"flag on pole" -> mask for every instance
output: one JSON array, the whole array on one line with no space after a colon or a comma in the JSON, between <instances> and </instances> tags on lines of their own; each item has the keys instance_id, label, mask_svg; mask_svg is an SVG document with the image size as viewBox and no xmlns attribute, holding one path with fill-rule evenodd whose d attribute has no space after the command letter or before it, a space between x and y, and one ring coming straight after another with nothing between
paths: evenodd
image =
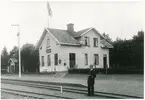
<instances>
[{"instance_id":1,"label":"flag on pole","mask_svg":"<svg viewBox=\"0 0 145 100\"><path fill-rule=\"evenodd\" d=\"M48 14L51 18L52 14L52 10L51 10L49 2L47 0L47 4Z\"/></svg>"}]
</instances>

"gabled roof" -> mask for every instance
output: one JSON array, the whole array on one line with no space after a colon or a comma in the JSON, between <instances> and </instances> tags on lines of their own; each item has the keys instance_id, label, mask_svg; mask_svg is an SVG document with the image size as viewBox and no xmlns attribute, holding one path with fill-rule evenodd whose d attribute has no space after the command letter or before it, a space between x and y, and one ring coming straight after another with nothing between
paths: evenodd
<instances>
[{"instance_id":1,"label":"gabled roof","mask_svg":"<svg viewBox=\"0 0 145 100\"><path fill-rule=\"evenodd\" d=\"M81 35L82 34L91 28L87 28L82 30L81 30L77 32L77 35L76 33L74 37L80 37Z\"/></svg>"},{"instance_id":2,"label":"gabled roof","mask_svg":"<svg viewBox=\"0 0 145 100\"><path fill-rule=\"evenodd\" d=\"M58 40L60 44L64 44L75 45L80 45L80 43L75 39L74 38L74 37L70 35L70 32L69 34L67 30L56 29L48 28L48 29L54 37Z\"/></svg>"},{"instance_id":3,"label":"gabled roof","mask_svg":"<svg viewBox=\"0 0 145 100\"><path fill-rule=\"evenodd\" d=\"M84 29L80 31L77 32L78 35L75 36L75 38L78 37L80 37L84 35L90 31L93 30L103 39L105 39L105 37L99 33L96 29L91 27L91 28Z\"/></svg>"},{"instance_id":4,"label":"gabled roof","mask_svg":"<svg viewBox=\"0 0 145 100\"><path fill-rule=\"evenodd\" d=\"M12 61L13 62L17 62L19 61L15 58L10 58L8 62Z\"/></svg>"},{"instance_id":5,"label":"gabled roof","mask_svg":"<svg viewBox=\"0 0 145 100\"><path fill-rule=\"evenodd\" d=\"M67 30L57 29L49 28L45 28L43 33L41 37L36 46L36 49L38 49L42 42L46 34L49 33L59 44L64 45L77 46L81 46L81 44L74 38L80 37L92 30L94 30L99 36L100 34L101 39L102 39L101 43L107 48L113 48L113 46L105 40L105 38L94 28L87 28L80 31L76 32L73 34L68 33L68 32Z\"/></svg>"},{"instance_id":6,"label":"gabled roof","mask_svg":"<svg viewBox=\"0 0 145 100\"><path fill-rule=\"evenodd\" d=\"M80 46L80 43L75 39L74 38L74 37L70 35L71 34L67 32L67 30L58 29L46 28L45 29L40 39L36 45L36 49L38 49L42 42L44 38L47 33L50 33L52 36L59 44L64 45L69 45Z\"/></svg>"},{"instance_id":7,"label":"gabled roof","mask_svg":"<svg viewBox=\"0 0 145 100\"><path fill-rule=\"evenodd\" d=\"M45 36L47 31L46 30L45 28L43 32L43 33L40 38L38 42L36 44L35 49L38 49L42 42Z\"/></svg>"}]
</instances>

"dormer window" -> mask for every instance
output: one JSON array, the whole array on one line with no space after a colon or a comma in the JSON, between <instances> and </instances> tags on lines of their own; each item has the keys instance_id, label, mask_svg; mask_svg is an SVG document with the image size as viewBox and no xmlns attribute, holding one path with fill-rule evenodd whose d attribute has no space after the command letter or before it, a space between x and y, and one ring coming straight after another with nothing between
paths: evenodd
<instances>
[{"instance_id":1,"label":"dormer window","mask_svg":"<svg viewBox=\"0 0 145 100\"><path fill-rule=\"evenodd\" d=\"M94 47L98 47L98 38L93 38L94 46Z\"/></svg>"},{"instance_id":2,"label":"dormer window","mask_svg":"<svg viewBox=\"0 0 145 100\"><path fill-rule=\"evenodd\" d=\"M50 40L48 36L46 43L46 46L47 48L50 47Z\"/></svg>"},{"instance_id":3,"label":"dormer window","mask_svg":"<svg viewBox=\"0 0 145 100\"><path fill-rule=\"evenodd\" d=\"M85 46L89 46L89 37L85 37Z\"/></svg>"}]
</instances>

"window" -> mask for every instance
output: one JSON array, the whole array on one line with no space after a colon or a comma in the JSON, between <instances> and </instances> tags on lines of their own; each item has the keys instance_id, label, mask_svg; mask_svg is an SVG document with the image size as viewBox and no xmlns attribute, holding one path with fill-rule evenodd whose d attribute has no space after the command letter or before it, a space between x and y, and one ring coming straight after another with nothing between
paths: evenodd
<instances>
[{"instance_id":1,"label":"window","mask_svg":"<svg viewBox=\"0 0 145 100\"><path fill-rule=\"evenodd\" d=\"M54 54L54 59L55 65L58 65L58 54L56 54L58 53Z\"/></svg>"},{"instance_id":2,"label":"window","mask_svg":"<svg viewBox=\"0 0 145 100\"><path fill-rule=\"evenodd\" d=\"M49 67L51 64L51 59L49 54L47 57L47 63Z\"/></svg>"},{"instance_id":3,"label":"window","mask_svg":"<svg viewBox=\"0 0 145 100\"><path fill-rule=\"evenodd\" d=\"M98 47L98 38L93 38L94 42L94 47Z\"/></svg>"},{"instance_id":4,"label":"window","mask_svg":"<svg viewBox=\"0 0 145 100\"><path fill-rule=\"evenodd\" d=\"M51 39L47 38L46 45L46 47L49 47L50 45L50 40Z\"/></svg>"},{"instance_id":5,"label":"window","mask_svg":"<svg viewBox=\"0 0 145 100\"><path fill-rule=\"evenodd\" d=\"M42 66L44 66L44 56L41 57Z\"/></svg>"},{"instance_id":6,"label":"window","mask_svg":"<svg viewBox=\"0 0 145 100\"><path fill-rule=\"evenodd\" d=\"M85 65L88 65L88 54L85 54Z\"/></svg>"},{"instance_id":7,"label":"window","mask_svg":"<svg viewBox=\"0 0 145 100\"><path fill-rule=\"evenodd\" d=\"M94 65L99 65L99 55L98 54L94 54Z\"/></svg>"},{"instance_id":8,"label":"window","mask_svg":"<svg viewBox=\"0 0 145 100\"><path fill-rule=\"evenodd\" d=\"M88 46L89 44L89 37L85 37L85 46Z\"/></svg>"}]
</instances>

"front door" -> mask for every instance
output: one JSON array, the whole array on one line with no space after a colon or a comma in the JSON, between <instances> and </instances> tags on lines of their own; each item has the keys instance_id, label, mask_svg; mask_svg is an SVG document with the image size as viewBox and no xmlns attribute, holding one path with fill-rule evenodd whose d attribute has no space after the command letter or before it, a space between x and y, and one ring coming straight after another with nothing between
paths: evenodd
<instances>
[{"instance_id":1,"label":"front door","mask_svg":"<svg viewBox=\"0 0 145 100\"><path fill-rule=\"evenodd\" d=\"M69 53L69 63L70 61L69 65L70 63L70 68L74 68L75 64L75 53Z\"/></svg>"},{"instance_id":2,"label":"front door","mask_svg":"<svg viewBox=\"0 0 145 100\"><path fill-rule=\"evenodd\" d=\"M104 55L103 58L103 65L106 70L107 64L107 55Z\"/></svg>"}]
</instances>

